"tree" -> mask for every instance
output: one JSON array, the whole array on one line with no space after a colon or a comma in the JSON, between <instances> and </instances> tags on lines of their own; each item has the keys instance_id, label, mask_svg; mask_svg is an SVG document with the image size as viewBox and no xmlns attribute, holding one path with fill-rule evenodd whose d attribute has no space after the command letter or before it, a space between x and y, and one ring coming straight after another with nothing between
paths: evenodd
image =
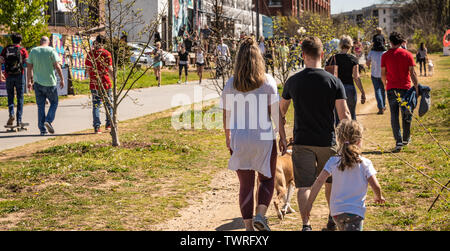
<instances>
[{"instance_id":1,"label":"tree","mask_svg":"<svg viewBox=\"0 0 450 251\"><path fill-rule=\"evenodd\" d=\"M442 51L442 43L440 42L446 30L450 28L450 0L390 0L389 2L400 4L399 26L401 33L408 37L413 38L413 42L417 45L422 42L426 43L429 51L431 52L438 51Z\"/></svg>"},{"instance_id":2,"label":"tree","mask_svg":"<svg viewBox=\"0 0 450 251\"><path fill-rule=\"evenodd\" d=\"M49 34L47 26L47 22L50 16L44 14L48 7L49 0L10 0L6 1L0 1L0 27L3 26L8 33L16 32L21 34L23 38L22 45L26 47L31 47L37 45L41 37Z\"/></svg>"},{"instance_id":3,"label":"tree","mask_svg":"<svg viewBox=\"0 0 450 251\"><path fill-rule=\"evenodd\" d=\"M79 0L77 6L72 11L77 27L68 27L68 29L72 29L87 42L81 44L86 56L92 62L97 62L90 52L93 51L92 44L88 42L91 37L91 31L100 27L104 26L107 43L106 47L111 50L112 60L112 96L109 100L107 92L101 82L100 73L96 63L94 63L91 70L97 75L97 85L99 89L99 95L102 101L106 115L111 122L111 128L112 146L120 146L118 118L118 110L121 104L135 84L145 75L150 68L141 69L138 64L140 58L149 45L162 19L162 14L158 13L156 16L145 19L143 10L135 8L136 0L104 0L104 6L99 4L99 0ZM119 40L123 35L127 35L132 29L135 31L139 29L138 33L142 42L142 50L137 60L133 63L122 63L125 56L127 44ZM112 115L109 111L108 106L112 107ZM104 13L104 14L97 15L94 13Z\"/></svg>"}]
</instances>

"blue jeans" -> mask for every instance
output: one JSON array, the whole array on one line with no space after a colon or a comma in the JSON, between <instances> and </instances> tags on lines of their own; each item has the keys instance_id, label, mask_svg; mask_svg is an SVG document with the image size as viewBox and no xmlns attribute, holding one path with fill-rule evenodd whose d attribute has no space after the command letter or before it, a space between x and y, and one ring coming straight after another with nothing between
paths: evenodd
<instances>
[{"instance_id":1,"label":"blue jeans","mask_svg":"<svg viewBox=\"0 0 450 251\"><path fill-rule=\"evenodd\" d=\"M51 124L54 121L58 104L58 99L59 99L56 86L49 87L45 86L35 83L34 88L36 97L36 101L38 108L38 126L41 133L46 133L46 129L44 125L45 121ZM46 99L48 99L50 103L50 107L46 116L45 109Z\"/></svg>"},{"instance_id":2,"label":"blue jeans","mask_svg":"<svg viewBox=\"0 0 450 251\"><path fill-rule=\"evenodd\" d=\"M356 89L354 85L344 85L345 90L347 98L347 105L349 109L351 114L352 120L356 120L356 113L357 97L357 93Z\"/></svg>"},{"instance_id":3,"label":"blue jeans","mask_svg":"<svg viewBox=\"0 0 450 251\"><path fill-rule=\"evenodd\" d=\"M402 145L403 141L407 141L410 139L410 135L411 121L407 121L408 115L403 112L397 99L398 98L396 93L399 93L401 96L403 98L408 90L398 89L392 89L387 91L389 103L391 114L391 125L393 132L394 137L396 141L397 145ZM403 129L403 138L402 136L399 119L400 113L401 113Z\"/></svg>"},{"instance_id":4,"label":"blue jeans","mask_svg":"<svg viewBox=\"0 0 450 251\"><path fill-rule=\"evenodd\" d=\"M23 122L22 121L23 106L24 100L24 95L25 83L24 83L22 74L18 74L20 75L11 75L7 77L6 82L7 96L8 102L9 116L14 116L14 103L15 91L17 94L17 104L16 119L17 123Z\"/></svg>"},{"instance_id":5,"label":"blue jeans","mask_svg":"<svg viewBox=\"0 0 450 251\"><path fill-rule=\"evenodd\" d=\"M386 106L386 92L383 84L381 78L377 78L372 76L372 82L374 87L376 100L377 100L378 108L380 110L385 108Z\"/></svg>"},{"instance_id":6,"label":"blue jeans","mask_svg":"<svg viewBox=\"0 0 450 251\"><path fill-rule=\"evenodd\" d=\"M93 128L97 128L101 126L100 115L100 109L102 104L102 100L100 95L98 95L98 90L91 90L92 95L93 111ZM108 105L107 101L106 103L105 103L108 108L110 114L112 117L113 112L112 107ZM107 90L107 94L110 101L112 101L111 96L112 95L111 90ZM107 115L106 116L106 126L110 126L111 124L109 119Z\"/></svg>"}]
</instances>

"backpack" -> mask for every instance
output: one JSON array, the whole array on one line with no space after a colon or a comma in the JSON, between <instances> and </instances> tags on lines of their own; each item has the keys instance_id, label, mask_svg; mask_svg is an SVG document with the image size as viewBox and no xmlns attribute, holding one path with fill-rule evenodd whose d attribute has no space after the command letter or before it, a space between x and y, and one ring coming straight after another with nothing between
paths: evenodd
<instances>
[{"instance_id":1,"label":"backpack","mask_svg":"<svg viewBox=\"0 0 450 251\"><path fill-rule=\"evenodd\" d=\"M21 52L22 48L23 47L9 46L4 49L6 50L5 57L5 72L10 75L15 75L22 74L23 68L23 61Z\"/></svg>"}]
</instances>

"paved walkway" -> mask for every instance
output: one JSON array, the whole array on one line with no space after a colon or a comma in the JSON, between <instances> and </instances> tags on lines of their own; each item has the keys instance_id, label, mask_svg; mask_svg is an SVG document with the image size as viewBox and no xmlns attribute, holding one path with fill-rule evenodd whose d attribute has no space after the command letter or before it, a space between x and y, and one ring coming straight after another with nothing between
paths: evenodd
<instances>
[{"instance_id":1,"label":"paved walkway","mask_svg":"<svg viewBox=\"0 0 450 251\"><path fill-rule=\"evenodd\" d=\"M56 136L64 136L92 128L92 110L89 96L82 96L60 101L56 115L56 118L52 125L55 129L55 134L47 136L40 136L37 124L37 105L28 105L24 106L23 117L23 122L30 123L28 130L16 133L7 133L3 125L6 125L8 117L8 109L0 109L0 151L13 148L44 139ZM212 85L211 81L204 81L201 86L196 82L191 82L187 85L170 85L134 90L129 93L129 97L127 97L119 107L118 115L120 121L128 120L146 115L163 111L181 105L179 102L172 102L182 97L189 102L185 105L200 102L202 98L205 100L215 99L219 96ZM104 126L105 116L104 111L101 115L101 120Z\"/></svg>"}]
</instances>

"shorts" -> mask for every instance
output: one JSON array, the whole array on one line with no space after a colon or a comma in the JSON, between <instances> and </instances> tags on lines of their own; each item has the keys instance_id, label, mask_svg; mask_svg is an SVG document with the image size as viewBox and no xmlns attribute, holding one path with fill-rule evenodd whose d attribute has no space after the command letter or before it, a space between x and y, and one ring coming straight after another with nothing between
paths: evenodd
<instances>
[{"instance_id":1,"label":"shorts","mask_svg":"<svg viewBox=\"0 0 450 251\"><path fill-rule=\"evenodd\" d=\"M206 64L204 63L198 63L197 61L196 65L199 66L204 66Z\"/></svg>"},{"instance_id":2,"label":"shorts","mask_svg":"<svg viewBox=\"0 0 450 251\"><path fill-rule=\"evenodd\" d=\"M294 175L296 188L304 188L311 187L314 183L327 162L331 157L336 155L336 146L330 147L305 146L301 145L294 145L293 150L292 158L294 170ZM332 179L333 178L329 177L326 182L328 183L332 183Z\"/></svg>"},{"instance_id":3,"label":"shorts","mask_svg":"<svg viewBox=\"0 0 450 251\"><path fill-rule=\"evenodd\" d=\"M157 62L152 65L153 68L157 68L162 67L162 62L160 61L161 62Z\"/></svg>"},{"instance_id":4,"label":"shorts","mask_svg":"<svg viewBox=\"0 0 450 251\"><path fill-rule=\"evenodd\" d=\"M335 216L333 216L333 220L334 220L340 232L341 231L363 231L363 225L364 219L360 216L352 214L345 213Z\"/></svg>"}]
</instances>

